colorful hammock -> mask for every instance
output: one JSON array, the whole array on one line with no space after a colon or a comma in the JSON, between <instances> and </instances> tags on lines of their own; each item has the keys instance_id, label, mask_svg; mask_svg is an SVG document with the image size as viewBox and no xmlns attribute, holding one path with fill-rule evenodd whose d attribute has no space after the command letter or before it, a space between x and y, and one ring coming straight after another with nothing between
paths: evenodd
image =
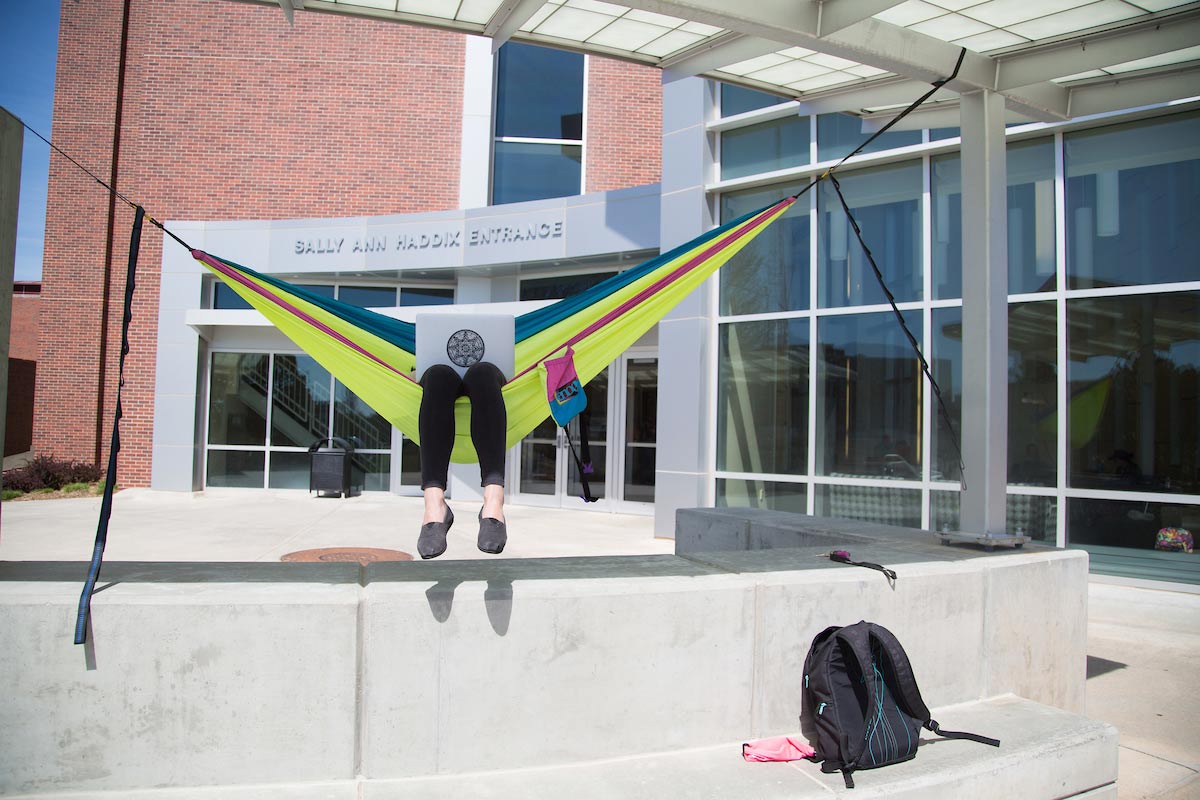
<instances>
[{"instance_id":1,"label":"colorful hammock","mask_svg":"<svg viewBox=\"0 0 1200 800\"><path fill-rule=\"evenodd\" d=\"M676 305L790 207L798 199L791 196L771 206L742 216L647 262L620 273L582 293L515 318L515 374L502 389L507 412L506 446L514 446L549 415L543 363L571 346L579 379L586 384L669 312ZM415 373L415 325L334 300L198 250L191 255L206 266L303 350L410 439L419 443L418 415L423 390ZM463 397L456 404L456 437L451 459L461 464L477 461L469 433L469 400Z\"/></svg>"}]
</instances>

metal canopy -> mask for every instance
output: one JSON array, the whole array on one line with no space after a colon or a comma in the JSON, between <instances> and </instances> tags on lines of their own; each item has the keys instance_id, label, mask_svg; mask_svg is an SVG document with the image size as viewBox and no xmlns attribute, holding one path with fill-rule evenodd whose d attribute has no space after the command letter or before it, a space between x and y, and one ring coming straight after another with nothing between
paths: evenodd
<instances>
[{"instance_id":1,"label":"metal canopy","mask_svg":"<svg viewBox=\"0 0 1200 800\"><path fill-rule=\"evenodd\" d=\"M627 0L622 4L585 0L249 0L280 5L290 22L297 10L340 13L393 20L490 37L495 49L510 39L630 60L662 68L666 82L697 74L799 100L801 113L849 112L869 118L919 94L929 83L950 73L962 46L969 50L957 79L938 95L943 99L909 118L912 126L929 127L957 115L957 93L990 90L1003 95L1009 121L1057 121L1139 105L1185 99L1200 93L1200 3L1171 0L871 0Z\"/></svg>"}]
</instances>

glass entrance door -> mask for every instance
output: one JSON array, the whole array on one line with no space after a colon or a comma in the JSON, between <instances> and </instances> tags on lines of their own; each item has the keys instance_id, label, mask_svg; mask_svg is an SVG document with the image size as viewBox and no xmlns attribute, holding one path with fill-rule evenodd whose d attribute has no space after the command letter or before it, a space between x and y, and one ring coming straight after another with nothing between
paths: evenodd
<instances>
[{"instance_id":1,"label":"glass entrance door","mask_svg":"<svg viewBox=\"0 0 1200 800\"><path fill-rule=\"evenodd\" d=\"M634 349L621 356L585 386L587 410L570 423L566 432L549 419L542 423L514 449L515 474L513 500L521 504L639 513L647 513L653 509L657 434L657 355L653 349ZM579 431L586 424L593 472L588 476L590 491L598 502L587 504L582 499L582 485L569 444L582 456Z\"/></svg>"}]
</instances>

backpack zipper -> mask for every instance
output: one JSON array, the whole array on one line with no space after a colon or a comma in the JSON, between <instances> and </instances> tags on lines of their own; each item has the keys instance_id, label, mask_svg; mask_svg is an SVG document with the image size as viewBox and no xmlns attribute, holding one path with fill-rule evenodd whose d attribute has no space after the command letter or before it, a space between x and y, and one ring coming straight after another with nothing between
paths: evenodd
<instances>
[{"instance_id":1,"label":"backpack zipper","mask_svg":"<svg viewBox=\"0 0 1200 800\"><path fill-rule=\"evenodd\" d=\"M817 715L819 716L823 714L823 712L828 705L828 702L821 702L818 708Z\"/></svg>"}]
</instances>

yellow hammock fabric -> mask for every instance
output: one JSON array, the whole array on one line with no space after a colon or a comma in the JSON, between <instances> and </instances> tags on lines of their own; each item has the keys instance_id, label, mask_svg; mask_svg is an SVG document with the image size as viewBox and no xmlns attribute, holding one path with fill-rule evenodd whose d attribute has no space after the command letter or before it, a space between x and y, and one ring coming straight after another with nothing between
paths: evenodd
<instances>
[{"instance_id":1,"label":"yellow hammock fabric","mask_svg":"<svg viewBox=\"0 0 1200 800\"><path fill-rule=\"evenodd\" d=\"M646 332L701 283L790 208L797 198L790 197L762 210L745 215L648 262L625 271L582 293L516 319L515 374L502 389L507 413L506 447L512 447L549 416L543 363L572 346L578 379L586 384ZM415 338L412 324L329 299L196 249L191 255L220 278L298 346L405 435L419 444L418 416L423 391L415 374ZM461 464L478 460L469 433L469 400L464 397L456 402L456 436L451 459Z\"/></svg>"}]
</instances>

